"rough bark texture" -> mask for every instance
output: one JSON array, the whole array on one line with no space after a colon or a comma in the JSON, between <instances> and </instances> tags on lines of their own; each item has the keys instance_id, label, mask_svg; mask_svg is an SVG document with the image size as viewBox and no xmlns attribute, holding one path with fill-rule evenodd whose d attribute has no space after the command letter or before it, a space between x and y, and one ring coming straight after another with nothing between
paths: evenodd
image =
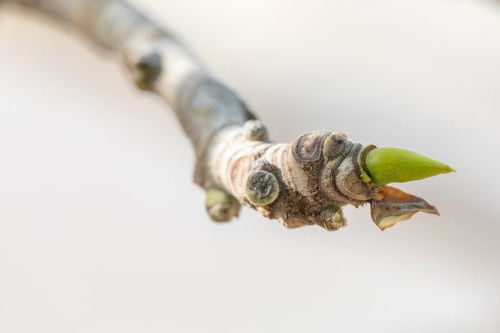
<instances>
[{"instance_id":1,"label":"rough bark texture","mask_svg":"<svg viewBox=\"0 0 500 333\"><path fill-rule=\"evenodd\" d=\"M240 204L250 206L270 218L277 218L288 227L316 224L328 230L336 230L346 224L340 207L350 203L357 206L380 199L380 193L363 171L363 156L374 146L365 146L351 142L344 134L331 132L313 132L304 134L290 144L270 143L265 126L256 119L237 95L209 74L195 56L166 30L123 0L7 0L48 15L80 32L93 42L114 53L123 60L132 79L138 88L154 92L163 98L173 109L193 145L197 158L194 181L207 191L206 209L214 221L227 221L238 215Z\"/></svg>"}]
</instances>

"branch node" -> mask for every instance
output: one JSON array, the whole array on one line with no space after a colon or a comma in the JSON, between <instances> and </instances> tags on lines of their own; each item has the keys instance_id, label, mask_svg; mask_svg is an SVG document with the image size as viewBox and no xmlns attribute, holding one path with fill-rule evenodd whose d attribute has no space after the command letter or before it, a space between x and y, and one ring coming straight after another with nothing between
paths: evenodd
<instances>
[{"instance_id":1,"label":"branch node","mask_svg":"<svg viewBox=\"0 0 500 333\"><path fill-rule=\"evenodd\" d=\"M323 143L329 132L319 131L312 132L306 133L297 138L292 145L292 153L295 160L302 165L309 165L319 163L321 163L321 153L323 149Z\"/></svg>"},{"instance_id":2,"label":"branch node","mask_svg":"<svg viewBox=\"0 0 500 333\"><path fill-rule=\"evenodd\" d=\"M152 51L148 53L143 55L132 61L128 64L131 70L132 77L135 83L138 88L144 90L149 90L153 88L154 83L160 75L162 71L162 62L161 55L156 51Z\"/></svg>"}]
</instances>

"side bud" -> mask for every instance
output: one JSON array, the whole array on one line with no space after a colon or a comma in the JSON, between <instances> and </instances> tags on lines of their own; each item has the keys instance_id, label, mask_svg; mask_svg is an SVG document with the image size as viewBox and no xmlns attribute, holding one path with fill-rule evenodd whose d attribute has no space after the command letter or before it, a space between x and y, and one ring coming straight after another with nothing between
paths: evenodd
<instances>
[{"instance_id":1,"label":"side bud","mask_svg":"<svg viewBox=\"0 0 500 333\"><path fill-rule=\"evenodd\" d=\"M211 186L206 189L206 197L205 206L208 214L213 221L220 222L226 222L230 221L234 217L238 217L240 209L240 205L236 199L224 190L217 187Z\"/></svg>"},{"instance_id":2,"label":"side bud","mask_svg":"<svg viewBox=\"0 0 500 333\"><path fill-rule=\"evenodd\" d=\"M258 166L255 170L251 171L247 179L245 190L245 195L250 203L256 206L261 206L268 205L272 203L278 198L280 191L279 183L277 179L273 173L265 170Z\"/></svg>"},{"instance_id":3,"label":"side bud","mask_svg":"<svg viewBox=\"0 0 500 333\"><path fill-rule=\"evenodd\" d=\"M256 120L249 120L245 122L244 127L243 129L245 138L252 141L262 141L267 142L269 139L269 137L267 129L264 125L260 120L254 119Z\"/></svg>"},{"instance_id":4,"label":"side bud","mask_svg":"<svg viewBox=\"0 0 500 333\"><path fill-rule=\"evenodd\" d=\"M346 226L347 222L343 214L342 209L334 205L333 205L321 212L320 216L320 220L317 224L329 231L334 231Z\"/></svg>"}]
</instances>

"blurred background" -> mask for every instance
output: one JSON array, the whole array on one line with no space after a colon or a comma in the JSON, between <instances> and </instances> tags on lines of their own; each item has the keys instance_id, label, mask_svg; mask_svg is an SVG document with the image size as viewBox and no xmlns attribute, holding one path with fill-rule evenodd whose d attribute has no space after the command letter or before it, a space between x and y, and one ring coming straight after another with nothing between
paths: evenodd
<instances>
[{"instance_id":1,"label":"blurred background","mask_svg":"<svg viewBox=\"0 0 500 333\"><path fill-rule=\"evenodd\" d=\"M274 141L290 141L303 132L318 129L341 130L359 142L407 148L450 163L457 173L398 186L426 199L440 209L442 217L421 214L382 233L371 221L369 207L345 209L349 227L331 234L316 226L290 230L245 208L240 219L225 225L211 223L204 210L204 193L192 183L193 153L172 112L155 96L135 90L117 61L97 55L87 43L44 19L0 6L0 332L491 332L500 332L500 234L499 173L500 113L500 5L489 1L425 0L348 1L316 0L139 0L133 2L170 27L192 46L215 74L239 92L270 129Z\"/></svg>"}]
</instances>

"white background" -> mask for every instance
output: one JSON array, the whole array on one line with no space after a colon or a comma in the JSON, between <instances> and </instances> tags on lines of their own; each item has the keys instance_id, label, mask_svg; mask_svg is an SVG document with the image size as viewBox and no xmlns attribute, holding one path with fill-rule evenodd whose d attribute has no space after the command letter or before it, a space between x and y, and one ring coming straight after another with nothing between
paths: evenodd
<instances>
[{"instance_id":1,"label":"white background","mask_svg":"<svg viewBox=\"0 0 500 333\"><path fill-rule=\"evenodd\" d=\"M303 132L316 129L342 130L356 141L407 148L443 160L459 172L400 186L438 206L443 216L422 215L381 233L370 220L368 207L346 209L349 227L331 234L315 226L291 231L245 208L240 219L225 225L211 223L203 210L204 193L191 182L193 159L191 147L170 110L156 96L136 91L117 62L97 55L88 44L45 20L0 8L0 332L500 332L500 148L500 5L481 1L421 0L352 1L310 0L152 0L136 2L183 36L220 78L238 91L267 124L275 141L290 141Z\"/></svg>"}]
</instances>

